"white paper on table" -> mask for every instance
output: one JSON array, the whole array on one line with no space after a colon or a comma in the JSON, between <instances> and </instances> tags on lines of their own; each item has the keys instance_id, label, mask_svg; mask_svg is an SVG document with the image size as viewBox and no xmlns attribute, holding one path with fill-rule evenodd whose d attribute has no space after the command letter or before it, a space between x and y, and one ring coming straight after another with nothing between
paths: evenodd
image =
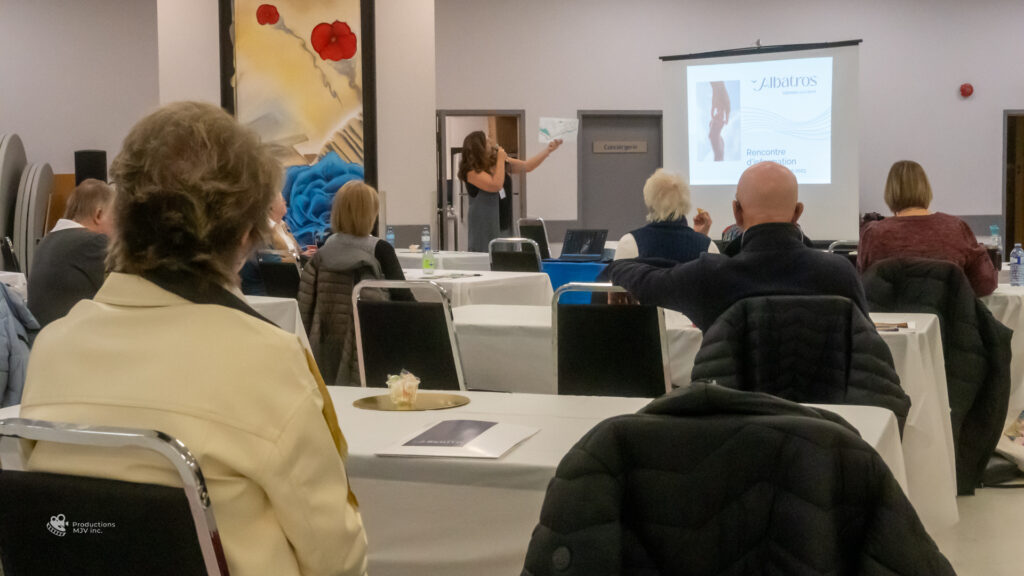
<instances>
[{"instance_id":1,"label":"white paper on table","mask_svg":"<svg viewBox=\"0 0 1024 576\"><path fill-rule=\"evenodd\" d=\"M579 127L579 118L561 118L541 117L539 120L539 142L545 144L557 139L561 139L564 141L575 141Z\"/></svg>"},{"instance_id":2,"label":"white paper on table","mask_svg":"<svg viewBox=\"0 0 1024 576\"><path fill-rule=\"evenodd\" d=\"M434 423L375 453L379 456L457 457L466 458L485 458L494 459L499 458L513 448L538 432L539 428L504 423L476 422L480 424L492 424L486 430L462 445L446 446L443 440L431 445L406 445L412 440L436 427L454 423L450 420ZM454 437L452 444L461 444Z\"/></svg>"},{"instance_id":3,"label":"white paper on table","mask_svg":"<svg viewBox=\"0 0 1024 576\"><path fill-rule=\"evenodd\" d=\"M906 327L898 326L899 322L881 322L878 321L874 322L877 332L912 332L916 331L916 321L905 321Z\"/></svg>"}]
</instances>

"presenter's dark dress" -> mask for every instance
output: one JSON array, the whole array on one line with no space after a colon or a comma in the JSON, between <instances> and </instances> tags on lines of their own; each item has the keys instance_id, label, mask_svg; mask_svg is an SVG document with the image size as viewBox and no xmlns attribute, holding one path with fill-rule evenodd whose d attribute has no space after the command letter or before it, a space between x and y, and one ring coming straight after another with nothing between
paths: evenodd
<instances>
[{"instance_id":1,"label":"presenter's dark dress","mask_svg":"<svg viewBox=\"0 0 1024 576\"><path fill-rule=\"evenodd\" d=\"M469 204L467 221L468 231L468 250L472 252L488 252L488 245L491 240L511 233L512 197L512 186L511 179L506 165L505 178L503 188L505 192L503 199L501 193L492 193L483 191L467 181L465 185L469 196Z\"/></svg>"}]
</instances>

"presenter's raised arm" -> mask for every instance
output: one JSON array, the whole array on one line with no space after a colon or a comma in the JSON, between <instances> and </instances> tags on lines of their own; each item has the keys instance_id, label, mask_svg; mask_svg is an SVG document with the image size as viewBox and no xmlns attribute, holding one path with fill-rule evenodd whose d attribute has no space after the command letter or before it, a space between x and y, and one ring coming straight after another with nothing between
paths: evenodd
<instances>
[{"instance_id":1,"label":"presenter's raised arm","mask_svg":"<svg viewBox=\"0 0 1024 576\"><path fill-rule=\"evenodd\" d=\"M511 173L516 173L531 172L542 163L551 153L559 148L562 143L562 139L555 139L550 142L544 150L525 161L510 158L508 161Z\"/></svg>"}]
</instances>

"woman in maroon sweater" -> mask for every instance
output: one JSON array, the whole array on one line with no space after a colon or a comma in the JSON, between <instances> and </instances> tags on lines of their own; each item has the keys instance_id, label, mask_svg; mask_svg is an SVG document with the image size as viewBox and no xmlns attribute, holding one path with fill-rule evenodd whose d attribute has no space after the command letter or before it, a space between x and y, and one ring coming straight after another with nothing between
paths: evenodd
<instances>
[{"instance_id":1,"label":"woman in maroon sweater","mask_svg":"<svg viewBox=\"0 0 1024 576\"><path fill-rule=\"evenodd\" d=\"M957 217L938 212L932 213L928 210L932 197L932 191L924 170L918 163L911 161L898 161L891 167L885 187L885 201L896 217L866 223L862 226L858 255L858 269L862 272L878 261L889 258L906 257L928 258L948 261L961 266L978 297L993 293L998 283L997 274L984 246L980 245L967 224Z\"/></svg>"}]
</instances>

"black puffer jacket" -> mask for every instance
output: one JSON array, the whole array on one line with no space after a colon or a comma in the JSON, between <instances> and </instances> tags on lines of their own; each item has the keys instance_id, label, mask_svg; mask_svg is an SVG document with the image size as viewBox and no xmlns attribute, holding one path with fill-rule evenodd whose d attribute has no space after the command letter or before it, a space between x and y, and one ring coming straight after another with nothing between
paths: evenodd
<instances>
[{"instance_id":1,"label":"black puffer jacket","mask_svg":"<svg viewBox=\"0 0 1024 576\"><path fill-rule=\"evenodd\" d=\"M924 529L903 492L880 457L841 418L764 394L740 392L697 382L652 402L638 414L615 417L595 426L562 460L550 485L525 560L523 576L679 575L806 576L814 575L943 576L955 573Z\"/></svg>"},{"instance_id":2,"label":"black puffer jacket","mask_svg":"<svg viewBox=\"0 0 1024 576\"><path fill-rule=\"evenodd\" d=\"M327 385L360 385L356 340L352 310L352 290L361 280L382 278L380 266L372 256L362 251L349 249L328 243L304 266L301 277L298 299L301 318L306 329L313 355ZM367 290L363 298L386 299L385 293L380 290Z\"/></svg>"},{"instance_id":3,"label":"black puffer jacket","mask_svg":"<svg viewBox=\"0 0 1024 576\"><path fill-rule=\"evenodd\" d=\"M984 304L977 299L969 282L959 267L948 262L925 259L888 259L877 263L864 272L863 281L871 310L881 312L929 313L937 315L940 321L956 461L957 484L959 494L972 494L997 443L1007 413L1010 389L1011 331L996 320Z\"/></svg>"},{"instance_id":4,"label":"black puffer jacket","mask_svg":"<svg viewBox=\"0 0 1024 576\"><path fill-rule=\"evenodd\" d=\"M775 296L744 299L736 303L719 318L705 334L692 371L692 380L707 379L729 388L767 393L796 402L869 405L887 408L896 413L901 433L910 407L910 399L901 388L890 350L878 334L872 322L848 299L835 296Z\"/></svg>"}]
</instances>

